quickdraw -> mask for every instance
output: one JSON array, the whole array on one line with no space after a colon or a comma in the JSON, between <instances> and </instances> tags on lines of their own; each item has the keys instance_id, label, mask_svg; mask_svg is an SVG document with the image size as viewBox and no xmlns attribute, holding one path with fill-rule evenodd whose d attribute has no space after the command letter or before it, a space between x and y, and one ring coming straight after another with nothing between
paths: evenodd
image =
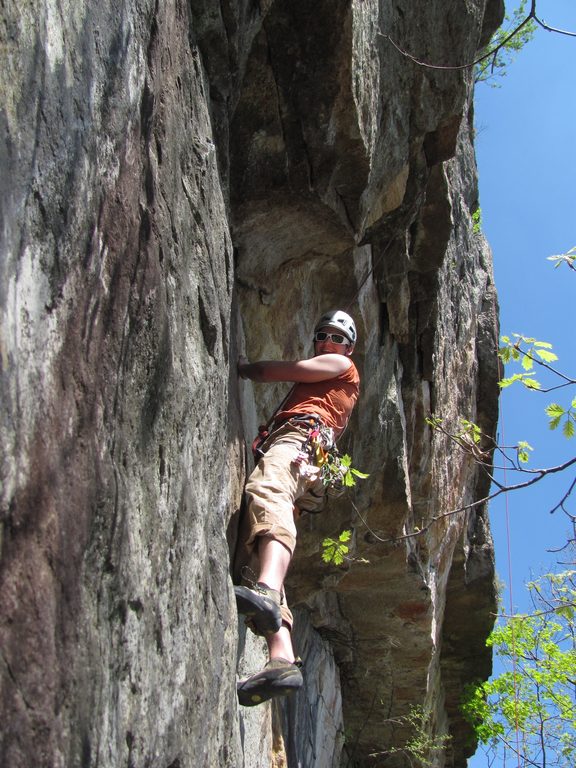
<instances>
[{"instance_id":1,"label":"quickdraw","mask_svg":"<svg viewBox=\"0 0 576 768\"><path fill-rule=\"evenodd\" d=\"M335 448L334 433L332 428L325 426L322 422L319 417L313 416L297 417L290 420L298 426L308 426L309 430L305 440L297 456L294 461L296 463L311 462L316 466L321 466L326 460L328 455L328 451Z\"/></svg>"},{"instance_id":2,"label":"quickdraw","mask_svg":"<svg viewBox=\"0 0 576 768\"><path fill-rule=\"evenodd\" d=\"M299 464L305 462L310 462L321 469L319 476L328 493L337 496L344 492L346 484L345 477L349 468L342 460L335 443L333 430L319 422L311 428L301 449L293 462Z\"/></svg>"}]
</instances>

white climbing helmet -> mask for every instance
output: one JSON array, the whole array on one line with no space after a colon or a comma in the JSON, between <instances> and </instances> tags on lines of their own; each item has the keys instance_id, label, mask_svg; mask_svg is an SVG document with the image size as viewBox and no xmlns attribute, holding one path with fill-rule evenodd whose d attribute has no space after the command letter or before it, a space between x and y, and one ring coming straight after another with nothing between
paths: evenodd
<instances>
[{"instance_id":1,"label":"white climbing helmet","mask_svg":"<svg viewBox=\"0 0 576 768\"><path fill-rule=\"evenodd\" d=\"M316 332L321 328L326 327L330 327L340 331L350 340L352 344L355 344L357 336L356 326L351 316L342 311L339 310L326 313L320 318L315 327L314 332Z\"/></svg>"}]
</instances>

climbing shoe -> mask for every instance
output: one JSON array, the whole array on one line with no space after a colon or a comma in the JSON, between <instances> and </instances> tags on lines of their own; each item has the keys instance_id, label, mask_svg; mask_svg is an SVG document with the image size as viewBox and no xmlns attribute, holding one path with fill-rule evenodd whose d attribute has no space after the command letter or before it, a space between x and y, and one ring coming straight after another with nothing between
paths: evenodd
<instances>
[{"instance_id":1,"label":"climbing shoe","mask_svg":"<svg viewBox=\"0 0 576 768\"><path fill-rule=\"evenodd\" d=\"M272 635L280 629L282 622L280 610L281 596L279 592L270 588L266 584L259 582L252 587L238 586L234 587L238 612L246 616L246 623L257 635Z\"/></svg>"},{"instance_id":2,"label":"climbing shoe","mask_svg":"<svg viewBox=\"0 0 576 768\"><path fill-rule=\"evenodd\" d=\"M239 703L244 706L255 706L272 698L289 695L300 689L303 684L303 678L299 666L299 662L292 663L282 658L273 658L267 663L262 671L251 676L244 680L237 683L237 691Z\"/></svg>"}]
</instances>

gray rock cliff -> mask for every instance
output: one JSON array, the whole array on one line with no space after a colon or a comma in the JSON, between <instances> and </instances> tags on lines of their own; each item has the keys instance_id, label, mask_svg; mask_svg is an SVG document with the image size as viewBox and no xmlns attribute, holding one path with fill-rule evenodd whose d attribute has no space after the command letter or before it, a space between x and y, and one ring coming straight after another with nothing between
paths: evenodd
<instances>
[{"instance_id":1,"label":"gray rock cliff","mask_svg":"<svg viewBox=\"0 0 576 768\"><path fill-rule=\"evenodd\" d=\"M462 416L493 435L497 418L497 306L489 249L471 220L478 205L473 145L471 71L422 67L415 60L454 66L470 62L502 18L501 0L407 2L382 0L253 0L74 3L3 3L0 31L0 393L0 648L1 764L8 766L129 768L405 766L409 707L421 707L429 735L450 738L431 758L437 768L463 768L475 742L458 708L463 685L490 672L491 659L484 645L495 603L493 553L485 504L487 480L477 462L425 423L431 412L455 431ZM240 351L254 358L307 356L315 318L332 307L349 308L361 335L354 358L362 376L361 400L342 442L357 467L371 474L350 497L331 500L326 513L300 519L298 548L286 588L296 615L295 640L305 663L306 689L291 701L240 711L235 695L235 678L263 662L263 643L238 623L231 584L244 480L252 462L246 445L285 389L239 382L235 366ZM321 562L321 541L351 529L351 560L339 567Z\"/></svg>"}]
</instances>

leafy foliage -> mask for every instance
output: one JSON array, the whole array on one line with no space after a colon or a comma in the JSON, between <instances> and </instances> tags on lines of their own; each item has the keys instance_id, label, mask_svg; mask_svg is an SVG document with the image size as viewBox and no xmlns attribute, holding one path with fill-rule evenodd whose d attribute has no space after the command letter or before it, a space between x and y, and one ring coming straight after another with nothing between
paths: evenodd
<instances>
[{"instance_id":1,"label":"leafy foliage","mask_svg":"<svg viewBox=\"0 0 576 768\"><path fill-rule=\"evenodd\" d=\"M557 403L552 403L547 406L545 411L550 420L549 425L551 430L556 430L564 418L562 432L566 438L573 438L576 431L576 397L571 402L571 406L566 409Z\"/></svg>"},{"instance_id":2,"label":"leafy foliage","mask_svg":"<svg viewBox=\"0 0 576 768\"><path fill-rule=\"evenodd\" d=\"M500 347L499 355L505 364L514 361L519 362L526 373L515 374L511 377L502 379L499 383L501 388L505 388L520 380L528 389L541 389L541 383L532 377L531 372L533 371L535 362L549 364L559 359L552 350L552 346L549 342L539 341L534 338L524 336L520 334L513 334L513 340L508 336L502 336L501 340L504 346Z\"/></svg>"},{"instance_id":3,"label":"leafy foliage","mask_svg":"<svg viewBox=\"0 0 576 768\"><path fill-rule=\"evenodd\" d=\"M347 543L351 537L351 530L343 530L340 534L337 540L330 538L325 538L322 543L323 550L322 553L322 560L328 564L340 565L344 562L349 551L349 547Z\"/></svg>"},{"instance_id":4,"label":"leafy foliage","mask_svg":"<svg viewBox=\"0 0 576 768\"><path fill-rule=\"evenodd\" d=\"M521 765L571 767L576 763L576 580L576 570L547 574L528 585L535 609L533 614L503 618L487 642L503 660L505 671L494 679L473 686L467 693L463 708L465 715L474 727L479 741L487 746L489 752L505 759L515 754Z\"/></svg>"},{"instance_id":5,"label":"leafy foliage","mask_svg":"<svg viewBox=\"0 0 576 768\"><path fill-rule=\"evenodd\" d=\"M524 464L528 463L530 456L529 451L533 451L533 448L528 442L524 441L519 441L516 446L518 459L520 463Z\"/></svg>"},{"instance_id":6,"label":"leafy foliage","mask_svg":"<svg viewBox=\"0 0 576 768\"><path fill-rule=\"evenodd\" d=\"M459 429L453 432L448 430L444 425L443 419L433 415L425 419L426 423L433 429L446 435L458 445L462 450L471 455L476 460L481 463L487 460L489 455L481 446L481 444L486 436L482 434L480 427L475 423L469 420L462 418L459 419Z\"/></svg>"},{"instance_id":7,"label":"leafy foliage","mask_svg":"<svg viewBox=\"0 0 576 768\"><path fill-rule=\"evenodd\" d=\"M502 379L499 383L501 388L507 388L519 380L527 389L542 390L541 382L534 378L532 373L535 363L554 373L558 373L549 365L559 359L552 349L552 344L518 334L513 334L513 339L506 335L501 338L503 345L499 350L499 355L504 363L519 362L523 369L530 373L515 373L511 376ZM576 433L576 396L569 406L565 407L555 402L551 403L545 408L545 412L549 419L549 429L556 430L562 423L562 433L567 438L572 438ZM566 376L562 375L564 386L576 383L575 381Z\"/></svg>"},{"instance_id":8,"label":"leafy foliage","mask_svg":"<svg viewBox=\"0 0 576 768\"><path fill-rule=\"evenodd\" d=\"M367 478L369 475L356 469L351 466L352 460L348 453L340 456L336 451L325 453L325 457L317 461L321 467L321 479L325 485L330 485L337 488L348 488L353 487L356 483L356 478L363 479Z\"/></svg>"},{"instance_id":9,"label":"leafy foliage","mask_svg":"<svg viewBox=\"0 0 576 768\"><path fill-rule=\"evenodd\" d=\"M356 485L356 478L364 479L370 476L352 467L352 459L348 454L340 455L336 449L329 451L323 449L321 445L316 445L316 463L321 468L320 477L324 485L330 490L337 495ZM326 564L342 565L345 560L354 560L358 562L369 562L361 558L353 558L349 556L349 547L348 543L351 537L351 530L344 530L337 539L325 538L322 543L322 559Z\"/></svg>"},{"instance_id":10,"label":"leafy foliage","mask_svg":"<svg viewBox=\"0 0 576 768\"><path fill-rule=\"evenodd\" d=\"M482 213L479 205L472 214L473 228L473 233L477 234L481 232L482 228Z\"/></svg>"},{"instance_id":11,"label":"leafy foliage","mask_svg":"<svg viewBox=\"0 0 576 768\"><path fill-rule=\"evenodd\" d=\"M458 437L462 440L471 440L474 444L478 444L481 439L481 431L479 426L473 422L462 418L460 419L463 430Z\"/></svg>"},{"instance_id":12,"label":"leafy foliage","mask_svg":"<svg viewBox=\"0 0 576 768\"><path fill-rule=\"evenodd\" d=\"M527 0L521 0L519 5L510 16L506 14L503 25L497 30L486 47L480 52L480 57L495 49L495 53L479 62L476 66L474 77L476 83L489 82L492 87L499 87L496 78L505 76L507 67L513 60L515 56L533 37L537 27L532 18L523 23L527 16L526 8ZM520 27L514 35L510 36L510 31Z\"/></svg>"}]
</instances>

